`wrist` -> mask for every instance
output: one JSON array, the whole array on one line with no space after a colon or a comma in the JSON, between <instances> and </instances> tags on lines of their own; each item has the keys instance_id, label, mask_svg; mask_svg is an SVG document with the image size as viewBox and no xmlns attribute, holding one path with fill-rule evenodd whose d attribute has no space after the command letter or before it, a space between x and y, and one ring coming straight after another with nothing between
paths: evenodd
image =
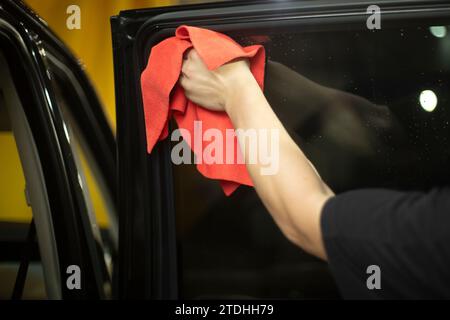
<instances>
[{"instance_id":1,"label":"wrist","mask_svg":"<svg viewBox=\"0 0 450 320\"><path fill-rule=\"evenodd\" d=\"M229 79L226 86L224 104L224 110L229 114L236 106L241 107L247 103L245 102L255 94L255 90L259 90L259 86L253 76L250 70L246 68L235 74L235 76Z\"/></svg>"}]
</instances>

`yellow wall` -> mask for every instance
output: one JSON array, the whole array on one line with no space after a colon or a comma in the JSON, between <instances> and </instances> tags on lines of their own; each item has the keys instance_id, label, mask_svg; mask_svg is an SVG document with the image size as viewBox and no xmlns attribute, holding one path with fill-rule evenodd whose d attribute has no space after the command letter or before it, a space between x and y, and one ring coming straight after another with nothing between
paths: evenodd
<instances>
[{"instance_id":1,"label":"yellow wall","mask_svg":"<svg viewBox=\"0 0 450 320\"><path fill-rule=\"evenodd\" d=\"M0 221L6 221L25 222L30 220L31 214L31 210L27 205L25 199L25 186L23 174L18 153L16 147L14 138L10 133L0 132Z\"/></svg>"},{"instance_id":2,"label":"yellow wall","mask_svg":"<svg viewBox=\"0 0 450 320\"><path fill-rule=\"evenodd\" d=\"M113 129L115 128L115 107L112 48L109 17L118 14L120 10L168 5L175 4L177 0L155 0L151 1L139 0L25 0L46 22L49 26L83 62L87 73L93 83L104 106L105 111ZM31 220L31 211L26 205L24 195L24 179L13 137L6 133L0 133L0 221L12 221L23 222ZM87 172L87 178L97 216L101 225L105 225L107 221L104 207L97 188L89 172ZM78 5L81 10L81 30L69 30L66 26L67 15L66 10L69 5Z\"/></svg>"},{"instance_id":3,"label":"yellow wall","mask_svg":"<svg viewBox=\"0 0 450 320\"><path fill-rule=\"evenodd\" d=\"M178 1L172 0L155 0L151 1L147 0L27 0L26 2L47 22L50 27L82 61L86 68L86 72L94 84L101 99L105 106L105 110L113 127L115 123L115 111L113 65L112 48L109 17L118 14L121 10L160 6L173 4ZM81 12L81 30L69 30L66 26L66 21L68 17L66 10L69 5L79 5Z\"/></svg>"}]
</instances>

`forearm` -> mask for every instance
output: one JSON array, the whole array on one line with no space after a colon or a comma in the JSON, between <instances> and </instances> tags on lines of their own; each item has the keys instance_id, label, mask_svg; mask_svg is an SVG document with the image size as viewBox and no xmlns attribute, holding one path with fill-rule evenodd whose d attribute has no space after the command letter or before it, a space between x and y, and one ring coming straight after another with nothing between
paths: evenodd
<instances>
[{"instance_id":1,"label":"forearm","mask_svg":"<svg viewBox=\"0 0 450 320\"><path fill-rule=\"evenodd\" d=\"M254 165L246 161L248 170L253 181L258 194L278 225L289 239L307 251L317 256L325 259L325 253L321 237L320 226L320 215L323 204L333 194L322 180L304 154L291 138L273 111L259 87L250 73L245 73L240 78L235 86L237 89L232 92L225 108L235 128L245 130L249 129L258 130L262 129L271 130L277 130L279 135L279 160L278 171L272 175L261 175L263 164L257 161ZM249 160L249 148L244 148L245 152L244 157Z\"/></svg>"}]
</instances>

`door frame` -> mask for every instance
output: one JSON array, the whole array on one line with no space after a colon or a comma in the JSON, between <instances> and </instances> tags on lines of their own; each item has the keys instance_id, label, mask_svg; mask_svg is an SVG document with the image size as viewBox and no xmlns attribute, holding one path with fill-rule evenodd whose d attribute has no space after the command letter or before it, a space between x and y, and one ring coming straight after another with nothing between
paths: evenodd
<instances>
[{"instance_id":1,"label":"door frame","mask_svg":"<svg viewBox=\"0 0 450 320\"><path fill-rule=\"evenodd\" d=\"M78 170L75 164L70 142L65 134L65 123L58 105L44 59L43 42L62 55L66 61L70 61L75 71L82 72L78 62L40 19L21 2L5 0L0 8L0 26L1 48L8 62L27 122L36 146L36 156L40 162L50 209L48 225L52 226L54 235L53 239L57 254L57 260L60 282L57 290L52 290L50 299L101 299L105 297L104 286L104 263L103 256L99 251L92 232L82 188L78 180ZM70 264L80 266L82 274L82 290L71 290L66 286L67 268ZM92 112L100 110L95 108L95 103ZM80 76L81 82L87 83ZM38 238L41 231L37 230Z\"/></svg>"}]
</instances>

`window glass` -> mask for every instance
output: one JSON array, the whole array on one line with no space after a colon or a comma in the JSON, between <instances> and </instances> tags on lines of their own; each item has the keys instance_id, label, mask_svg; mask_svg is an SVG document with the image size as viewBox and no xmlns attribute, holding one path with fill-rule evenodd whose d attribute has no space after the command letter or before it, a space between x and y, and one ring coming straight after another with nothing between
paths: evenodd
<instances>
[{"instance_id":1,"label":"window glass","mask_svg":"<svg viewBox=\"0 0 450 320\"><path fill-rule=\"evenodd\" d=\"M26 241L32 217L32 209L28 204L26 193L26 184L18 149L16 144L16 140L12 130L11 119L7 109L20 108L19 102L11 99L14 95L6 95L4 85L9 81L13 81L8 77L9 71L3 75L0 84L0 208L0 300L11 299L19 267L24 251L24 247L28 245ZM42 265L40 259L37 243L36 241L29 252L30 262L22 295L22 299L47 299ZM8 67L2 64L5 62L2 54L0 51L0 64L3 69Z\"/></svg>"},{"instance_id":2,"label":"window glass","mask_svg":"<svg viewBox=\"0 0 450 320\"><path fill-rule=\"evenodd\" d=\"M11 131L0 131L0 147L2 151L0 153L0 181L3 181L0 185L0 192L1 196L0 205L0 221L17 222L29 222L31 219L31 208L27 205L25 197L25 181L20 161L19 155L17 151L14 137Z\"/></svg>"},{"instance_id":3,"label":"window glass","mask_svg":"<svg viewBox=\"0 0 450 320\"><path fill-rule=\"evenodd\" d=\"M446 184L450 176L449 106L450 70L450 38L447 27L423 24L404 27L385 27L374 32L368 30L338 29L316 32L295 32L237 37L238 42L245 44L264 43L268 57L265 93L271 105L290 133L317 168L322 177L336 193L363 187L383 187L407 190L412 189L426 190L432 186ZM289 243L277 228L252 188L241 187L229 198L224 196L218 183L202 177L192 165L173 165L179 258L181 296L185 298L212 297L303 298L336 297L337 292L326 265Z\"/></svg>"},{"instance_id":4,"label":"window glass","mask_svg":"<svg viewBox=\"0 0 450 320\"><path fill-rule=\"evenodd\" d=\"M86 183L87 196L92 205L91 209L95 214L96 219L100 227L105 228L110 228L110 218L113 214L109 203L110 197L101 190L101 177L94 176L95 166L94 160L92 159L89 151L86 146L78 125L72 115L70 110L77 107L77 101L70 101L67 91L70 90L74 95L74 90L71 83L64 79L59 78L56 73L52 75L56 81L53 82L57 99L58 105L61 109L66 124L66 128L70 137L73 151L76 157L76 163L78 168L84 175L83 179ZM65 85L61 85L61 81L65 81Z\"/></svg>"}]
</instances>

